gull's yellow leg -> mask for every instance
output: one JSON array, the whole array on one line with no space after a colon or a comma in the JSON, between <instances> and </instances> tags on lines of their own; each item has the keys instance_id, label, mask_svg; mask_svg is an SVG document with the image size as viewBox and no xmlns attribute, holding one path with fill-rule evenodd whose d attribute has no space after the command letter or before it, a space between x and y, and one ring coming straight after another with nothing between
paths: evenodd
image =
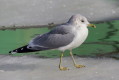
<instances>
[{"instance_id":1,"label":"gull's yellow leg","mask_svg":"<svg viewBox=\"0 0 119 80\"><path fill-rule=\"evenodd\" d=\"M63 53L62 51L60 58L59 69L63 71L68 70L70 70L66 67L63 67L61 66L62 62Z\"/></svg>"},{"instance_id":2,"label":"gull's yellow leg","mask_svg":"<svg viewBox=\"0 0 119 80\"><path fill-rule=\"evenodd\" d=\"M72 51L73 50L70 50L70 54L72 58L74 65L76 68L80 68L85 67L84 65L80 65L76 64L76 63L73 56Z\"/></svg>"}]
</instances>

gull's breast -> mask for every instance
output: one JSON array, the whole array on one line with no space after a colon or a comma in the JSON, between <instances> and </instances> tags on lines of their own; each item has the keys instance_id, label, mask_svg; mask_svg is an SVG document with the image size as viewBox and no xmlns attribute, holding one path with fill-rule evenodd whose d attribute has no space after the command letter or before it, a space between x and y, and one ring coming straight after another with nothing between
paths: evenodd
<instances>
[{"instance_id":1,"label":"gull's breast","mask_svg":"<svg viewBox=\"0 0 119 80\"><path fill-rule=\"evenodd\" d=\"M69 50L80 46L86 39L88 35L88 29L87 28L83 28L79 30L75 30L74 33L75 36L73 40L69 45L58 48L58 50L64 51L68 49Z\"/></svg>"}]
</instances>

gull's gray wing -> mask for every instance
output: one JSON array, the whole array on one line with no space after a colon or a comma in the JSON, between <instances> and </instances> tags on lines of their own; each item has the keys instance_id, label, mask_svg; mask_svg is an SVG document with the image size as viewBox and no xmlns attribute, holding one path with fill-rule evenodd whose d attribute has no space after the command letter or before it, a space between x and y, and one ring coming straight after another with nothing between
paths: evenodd
<instances>
[{"instance_id":1,"label":"gull's gray wing","mask_svg":"<svg viewBox=\"0 0 119 80\"><path fill-rule=\"evenodd\" d=\"M38 36L33 39L29 44L29 46L33 46L31 45L35 46L31 49L37 49L37 50L42 48L43 49L53 49L68 45L68 44L72 42L74 38L74 36L70 31L70 29L64 26L61 26L57 27L52 30L48 33L41 35Z\"/></svg>"}]
</instances>

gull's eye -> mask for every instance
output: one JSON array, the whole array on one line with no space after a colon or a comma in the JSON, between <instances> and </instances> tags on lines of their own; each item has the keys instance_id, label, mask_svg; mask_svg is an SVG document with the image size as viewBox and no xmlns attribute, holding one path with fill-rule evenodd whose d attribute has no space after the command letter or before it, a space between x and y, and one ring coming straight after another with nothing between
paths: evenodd
<instances>
[{"instance_id":1,"label":"gull's eye","mask_svg":"<svg viewBox=\"0 0 119 80\"><path fill-rule=\"evenodd\" d=\"M81 20L81 22L84 22L84 20Z\"/></svg>"}]
</instances>

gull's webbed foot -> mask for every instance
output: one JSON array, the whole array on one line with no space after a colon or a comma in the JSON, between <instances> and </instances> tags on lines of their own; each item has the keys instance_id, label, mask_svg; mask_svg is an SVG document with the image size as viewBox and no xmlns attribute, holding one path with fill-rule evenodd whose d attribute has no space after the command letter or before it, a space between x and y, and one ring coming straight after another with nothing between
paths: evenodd
<instances>
[{"instance_id":1,"label":"gull's webbed foot","mask_svg":"<svg viewBox=\"0 0 119 80\"><path fill-rule=\"evenodd\" d=\"M77 68L82 68L86 66L82 65L79 65L75 64L74 66Z\"/></svg>"},{"instance_id":2,"label":"gull's webbed foot","mask_svg":"<svg viewBox=\"0 0 119 80\"><path fill-rule=\"evenodd\" d=\"M58 68L62 71L69 70L67 67L63 67L61 66Z\"/></svg>"}]
</instances>

